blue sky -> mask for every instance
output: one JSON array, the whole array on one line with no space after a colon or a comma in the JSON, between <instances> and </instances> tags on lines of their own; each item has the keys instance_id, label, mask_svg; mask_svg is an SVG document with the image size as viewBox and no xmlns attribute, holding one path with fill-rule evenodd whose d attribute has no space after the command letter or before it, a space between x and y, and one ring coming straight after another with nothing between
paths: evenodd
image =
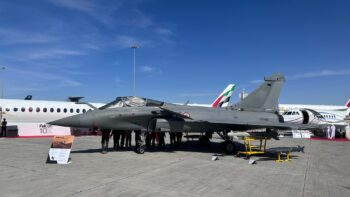
<instances>
[{"instance_id":1,"label":"blue sky","mask_svg":"<svg viewBox=\"0 0 350 197\"><path fill-rule=\"evenodd\" d=\"M0 5L0 67L7 67L1 70L5 98L23 98L30 93L37 99L63 100L70 96L85 96L86 101L107 102L118 96L132 95L132 51L130 46L135 43L141 47L136 50L136 95L172 102L180 102L211 103L228 83L235 83L237 87L232 99L233 103L238 100L238 93L244 89L249 92L258 86L263 77L276 72L283 73L287 79L280 98L281 103L337 104L342 106L350 97L348 85L350 81L350 14L348 1L331 1L311 0L279 1L243 0L239 1L189 0L112 0L108 1L86 0L38 0L34 1L16 0L1 0Z\"/></svg>"}]
</instances>

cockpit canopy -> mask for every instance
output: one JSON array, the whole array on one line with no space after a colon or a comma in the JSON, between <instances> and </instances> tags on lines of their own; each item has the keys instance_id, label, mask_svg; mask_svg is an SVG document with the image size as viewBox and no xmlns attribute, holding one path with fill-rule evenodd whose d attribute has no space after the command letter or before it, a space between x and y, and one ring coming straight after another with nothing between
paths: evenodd
<instances>
[{"instance_id":1,"label":"cockpit canopy","mask_svg":"<svg viewBox=\"0 0 350 197\"><path fill-rule=\"evenodd\" d=\"M114 108L121 107L134 107L153 106L161 106L165 103L160 101L150 99L133 96L126 96L124 97L117 97L116 100L113 101L99 108L100 109Z\"/></svg>"}]
</instances>

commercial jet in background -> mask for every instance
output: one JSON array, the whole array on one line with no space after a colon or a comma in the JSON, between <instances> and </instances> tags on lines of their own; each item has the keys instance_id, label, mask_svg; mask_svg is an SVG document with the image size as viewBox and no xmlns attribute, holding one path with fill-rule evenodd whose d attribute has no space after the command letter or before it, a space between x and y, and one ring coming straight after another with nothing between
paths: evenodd
<instances>
[{"instance_id":1,"label":"commercial jet in background","mask_svg":"<svg viewBox=\"0 0 350 197\"><path fill-rule=\"evenodd\" d=\"M17 136L24 137L37 137L42 136L65 135L71 135L71 128L49 125L45 122L51 121L70 116L87 112L88 111L103 106L103 103L93 103L89 104L85 103L80 103L79 100L83 97L70 97L70 101L59 101L37 100L31 100L31 96L27 96L24 100L16 99L0 99L0 117L2 121L4 117L7 121L7 136L13 137Z\"/></svg>"},{"instance_id":2,"label":"commercial jet in background","mask_svg":"<svg viewBox=\"0 0 350 197\"><path fill-rule=\"evenodd\" d=\"M285 121L286 122L303 124L318 125L325 125L325 126L334 124L336 126L338 134L343 134L345 131L348 124L343 120L350 115L350 98L347 103L343 106L327 105L310 105L288 104L280 104L279 107Z\"/></svg>"},{"instance_id":3,"label":"commercial jet in background","mask_svg":"<svg viewBox=\"0 0 350 197\"><path fill-rule=\"evenodd\" d=\"M50 125L45 123L67 117L83 113L92 110L105 107L111 107L102 103L91 103L79 102L84 97L69 97L68 101L32 100L32 96L28 95L24 100L16 99L0 99L0 117L2 121L4 117L7 121L7 136L13 137L17 136L22 137L35 137L59 135L83 134L89 134L91 131L87 129L79 128L72 128ZM219 107L227 105L233 92L235 85L230 83L211 105L206 105L202 104L202 106L213 107ZM118 108L118 105L113 106Z\"/></svg>"}]
</instances>

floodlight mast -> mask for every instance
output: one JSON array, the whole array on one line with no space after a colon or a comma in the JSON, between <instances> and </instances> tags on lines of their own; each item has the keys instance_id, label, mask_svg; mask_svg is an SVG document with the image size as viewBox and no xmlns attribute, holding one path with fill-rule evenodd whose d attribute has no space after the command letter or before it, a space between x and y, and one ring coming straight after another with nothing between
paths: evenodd
<instances>
[{"instance_id":1,"label":"floodlight mast","mask_svg":"<svg viewBox=\"0 0 350 197\"><path fill-rule=\"evenodd\" d=\"M135 44L130 47L133 49L133 94L135 97L136 91L136 49L140 47L139 46Z\"/></svg>"}]
</instances>

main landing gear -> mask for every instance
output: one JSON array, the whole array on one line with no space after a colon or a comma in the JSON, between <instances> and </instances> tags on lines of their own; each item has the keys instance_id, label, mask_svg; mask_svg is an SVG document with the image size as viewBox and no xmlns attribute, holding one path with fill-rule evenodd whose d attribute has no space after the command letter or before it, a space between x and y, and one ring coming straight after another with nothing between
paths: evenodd
<instances>
[{"instance_id":1,"label":"main landing gear","mask_svg":"<svg viewBox=\"0 0 350 197\"><path fill-rule=\"evenodd\" d=\"M223 131L221 132L217 132L218 135L224 140L225 140L223 144L224 151L228 154L233 154L237 152L237 150L235 142L227 135L227 131Z\"/></svg>"}]
</instances>

